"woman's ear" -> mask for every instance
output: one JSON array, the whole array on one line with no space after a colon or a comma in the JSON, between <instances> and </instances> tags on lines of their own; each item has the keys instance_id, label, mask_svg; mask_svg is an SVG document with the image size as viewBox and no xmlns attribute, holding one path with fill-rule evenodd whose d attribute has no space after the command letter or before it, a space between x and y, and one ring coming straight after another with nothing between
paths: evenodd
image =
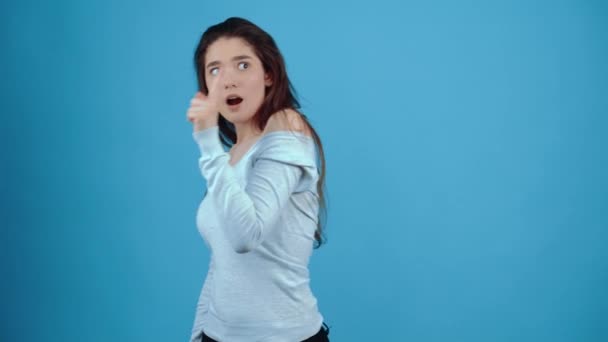
<instances>
[{"instance_id":1,"label":"woman's ear","mask_svg":"<svg viewBox=\"0 0 608 342\"><path fill-rule=\"evenodd\" d=\"M271 74L266 73L264 77L265 85L267 87L271 86L273 82L272 83L272 79L270 75Z\"/></svg>"}]
</instances>

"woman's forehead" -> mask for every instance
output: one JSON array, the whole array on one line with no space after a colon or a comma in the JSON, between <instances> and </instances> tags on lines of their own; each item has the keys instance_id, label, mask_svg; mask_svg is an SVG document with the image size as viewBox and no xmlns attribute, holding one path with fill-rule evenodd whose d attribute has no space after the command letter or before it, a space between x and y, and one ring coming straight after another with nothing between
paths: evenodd
<instances>
[{"instance_id":1,"label":"woman's forehead","mask_svg":"<svg viewBox=\"0 0 608 342\"><path fill-rule=\"evenodd\" d=\"M207 50L205 59L207 63L214 61L227 62L237 56L247 55L253 58L256 58L255 52L252 48L244 39L236 37L225 38L223 37L212 43Z\"/></svg>"}]
</instances>

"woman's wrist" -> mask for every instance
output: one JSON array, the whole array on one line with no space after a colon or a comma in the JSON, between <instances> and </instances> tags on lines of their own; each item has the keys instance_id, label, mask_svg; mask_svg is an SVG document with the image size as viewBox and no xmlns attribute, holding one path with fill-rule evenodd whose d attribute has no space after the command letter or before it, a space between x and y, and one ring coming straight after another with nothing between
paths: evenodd
<instances>
[{"instance_id":1,"label":"woman's wrist","mask_svg":"<svg viewBox=\"0 0 608 342\"><path fill-rule=\"evenodd\" d=\"M207 127L200 130L195 130L192 135L198 146L200 150L202 156L209 157L218 155L226 153L223 148L219 137L219 125Z\"/></svg>"},{"instance_id":2,"label":"woman's wrist","mask_svg":"<svg viewBox=\"0 0 608 342\"><path fill-rule=\"evenodd\" d=\"M193 126L193 130L194 132L201 131L215 126L219 126L217 120L195 120Z\"/></svg>"}]
</instances>

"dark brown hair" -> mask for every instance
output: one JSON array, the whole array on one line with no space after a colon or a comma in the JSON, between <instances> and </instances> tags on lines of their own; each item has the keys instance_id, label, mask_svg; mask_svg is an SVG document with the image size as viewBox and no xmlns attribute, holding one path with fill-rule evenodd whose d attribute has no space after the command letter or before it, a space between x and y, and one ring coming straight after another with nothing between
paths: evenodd
<instances>
[{"instance_id":1,"label":"dark brown hair","mask_svg":"<svg viewBox=\"0 0 608 342\"><path fill-rule=\"evenodd\" d=\"M322 144L320 138L304 114L299 111L300 105L296 97L296 92L287 75L284 59L274 40L269 34L253 23L243 18L231 17L225 21L209 27L203 34L196 49L194 57L194 64L197 76L199 90L204 94L208 94L205 78L205 58L206 52L210 45L220 38L240 38L246 41L252 48L262 63L265 73L268 73L273 84L266 88L264 99L252 119L257 125L259 129L263 131L269 118L279 112L286 109L292 109L299 113L303 121L311 132L317 148L317 154L321 163L319 180L317 184L320 208L315 239L317 243L315 248L320 247L326 240L323 227L327 212L324 190L325 184L325 159ZM220 112L218 121L221 142L229 148L236 143L237 138L234 125L223 117Z\"/></svg>"}]
</instances>

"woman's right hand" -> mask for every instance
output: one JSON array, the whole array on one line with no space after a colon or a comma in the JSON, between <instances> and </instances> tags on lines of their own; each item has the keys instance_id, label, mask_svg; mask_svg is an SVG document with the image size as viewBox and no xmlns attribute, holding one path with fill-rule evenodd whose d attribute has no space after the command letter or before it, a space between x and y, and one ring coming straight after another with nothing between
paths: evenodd
<instances>
[{"instance_id":1,"label":"woman's right hand","mask_svg":"<svg viewBox=\"0 0 608 342\"><path fill-rule=\"evenodd\" d=\"M200 91L196 92L190 102L190 106L187 111L187 118L193 125L193 130L198 131L218 125L219 113L219 107L221 99L219 91L219 88L221 81L222 72L220 68L220 73L214 77L207 96Z\"/></svg>"}]
</instances>

